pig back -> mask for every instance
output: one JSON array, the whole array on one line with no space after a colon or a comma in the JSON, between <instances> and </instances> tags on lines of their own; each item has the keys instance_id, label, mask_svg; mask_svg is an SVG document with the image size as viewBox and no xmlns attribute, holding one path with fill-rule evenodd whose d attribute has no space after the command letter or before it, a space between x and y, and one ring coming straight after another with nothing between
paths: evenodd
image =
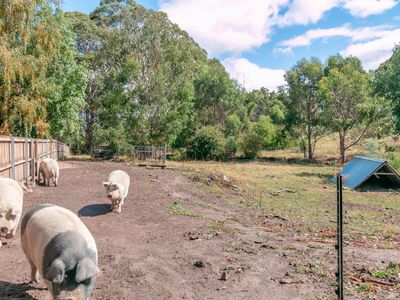
<instances>
[{"instance_id":1,"label":"pig back","mask_svg":"<svg viewBox=\"0 0 400 300\"><path fill-rule=\"evenodd\" d=\"M87 248L91 250L95 253L96 264L97 262L97 248L93 237L87 228L79 218L77 215L66 209L55 205L47 204L42 204L29 211L23 218L21 226L21 238L23 246L27 256L33 261L43 278L43 272L42 268L46 246L51 242L54 237L61 233L71 231L79 234L86 243Z\"/></svg>"}]
</instances>

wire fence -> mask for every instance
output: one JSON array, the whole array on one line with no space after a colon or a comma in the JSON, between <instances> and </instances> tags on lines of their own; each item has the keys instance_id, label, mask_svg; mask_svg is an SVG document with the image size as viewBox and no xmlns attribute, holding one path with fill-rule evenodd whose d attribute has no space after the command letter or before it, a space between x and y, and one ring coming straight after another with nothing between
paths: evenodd
<instances>
[{"instance_id":1,"label":"wire fence","mask_svg":"<svg viewBox=\"0 0 400 300\"><path fill-rule=\"evenodd\" d=\"M70 154L70 150L69 146L55 140L27 138L7 136L0 136L0 176L14 179L18 181L22 181L35 183L40 162L45 158L52 158L56 160L63 158L65 156Z\"/></svg>"},{"instance_id":2,"label":"wire fence","mask_svg":"<svg viewBox=\"0 0 400 300\"><path fill-rule=\"evenodd\" d=\"M136 145L133 149L133 155L134 159L138 161L139 165L148 166L154 166L165 167L166 165L167 148L166 147L144 146L140 145Z\"/></svg>"}]
</instances>

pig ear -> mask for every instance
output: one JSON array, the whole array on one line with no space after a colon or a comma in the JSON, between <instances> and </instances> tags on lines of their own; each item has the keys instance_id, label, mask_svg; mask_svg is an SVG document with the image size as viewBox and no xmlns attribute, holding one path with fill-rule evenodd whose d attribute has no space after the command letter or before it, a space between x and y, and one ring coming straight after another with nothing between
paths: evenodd
<instances>
[{"instance_id":1,"label":"pig ear","mask_svg":"<svg viewBox=\"0 0 400 300\"><path fill-rule=\"evenodd\" d=\"M76 282L80 283L88 279L98 275L100 274L100 270L99 269L93 261L93 260L88 257L85 257L81 260L80 260L77 266L75 278Z\"/></svg>"},{"instance_id":2,"label":"pig ear","mask_svg":"<svg viewBox=\"0 0 400 300\"><path fill-rule=\"evenodd\" d=\"M103 182L103 186L109 186L109 182Z\"/></svg>"},{"instance_id":3,"label":"pig ear","mask_svg":"<svg viewBox=\"0 0 400 300\"><path fill-rule=\"evenodd\" d=\"M61 284L63 282L65 274L65 266L64 262L59 259L55 259L48 269L47 269L46 273L44 277L48 280L52 282L57 284Z\"/></svg>"}]
</instances>

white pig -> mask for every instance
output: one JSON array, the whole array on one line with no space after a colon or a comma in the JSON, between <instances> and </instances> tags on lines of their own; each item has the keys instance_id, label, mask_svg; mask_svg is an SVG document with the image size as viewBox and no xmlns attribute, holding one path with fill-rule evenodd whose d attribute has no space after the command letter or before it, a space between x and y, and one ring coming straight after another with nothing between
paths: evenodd
<instances>
[{"instance_id":1,"label":"white pig","mask_svg":"<svg viewBox=\"0 0 400 300\"><path fill-rule=\"evenodd\" d=\"M40 184L40 174L42 174L44 179L44 184L48 186L50 185L50 180L51 178L53 182L56 187L58 185L59 171L59 167L57 161L51 158L44 158L40 164L38 177L38 181Z\"/></svg>"},{"instance_id":2,"label":"white pig","mask_svg":"<svg viewBox=\"0 0 400 300\"><path fill-rule=\"evenodd\" d=\"M94 288L95 284L96 278L100 273L97 263L98 258L95 240L87 228L79 218L72 212L64 208L50 204L41 204L31 209L24 217L21 224L21 246L31 267L31 282L39 282L39 274L44 281L51 295L53 300L88 300Z\"/></svg>"},{"instance_id":3,"label":"white pig","mask_svg":"<svg viewBox=\"0 0 400 300\"><path fill-rule=\"evenodd\" d=\"M117 170L110 173L108 177L108 181L103 183L106 189L107 197L111 200L112 204L112 210L120 214L122 205L124 204L124 200L128 193L130 183L130 179L129 175L125 172L121 170Z\"/></svg>"},{"instance_id":4,"label":"white pig","mask_svg":"<svg viewBox=\"0 0 400 300\"><path fill-rule=\"evenodd\" d=\"M0 237L3 237L7 239L10 239L15 236L19 222L21 217L23 204L23 191L21 185L17 181L8 178L0 177ZM1 239L0 241L0 247L2 246Z\"/></svg>"}]
</instances>

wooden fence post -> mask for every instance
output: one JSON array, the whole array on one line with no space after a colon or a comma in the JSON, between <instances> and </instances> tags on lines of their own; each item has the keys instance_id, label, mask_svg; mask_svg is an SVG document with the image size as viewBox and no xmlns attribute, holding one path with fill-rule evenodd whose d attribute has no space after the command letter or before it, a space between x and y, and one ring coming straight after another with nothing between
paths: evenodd
<instances>
[{"instance_id":1,"label":"wooden fence post","mask_svg":"<svg viewBox=\"0 0 400 300\"><path fill-rule=\"evenodd\" d=\"M15 152L14 137L10 137L11 142L10 144L11 150L10 148L11 156L11 161L12 175L12 179L16 180L15 179Z\"/></svg>"},{"instance_id":2,"label":"wooden fence post","mask_svg":"<svg viewBox=\"0 0 400 300\"><path fill-rule=\"evenodd\" d=\"M33 139L31 139L30 148L31 166L31 180L33 184L34 185L35 185L36 173L35 167L36 162L35 155L34 146L35 144Z\"/></svg>"},{"instance_id":3,"label":"wooden fence post","mask_svg":"<svg viewBox=\"0 0 400 300\"><path fill-rule=\"evenodd\" d=\"M25 164L25 181L28 186L29 175L28 171L29 167L29 163L28 150L28 142L27 138L25 138L24 147Z\"/></svg>"},{"instance_id":4,"label":"wooden fence post","mask_svg":"<svg viewBox=\"0 0 400 300\"><path fill-rule=\"evenodd\" d=\"M46 140L46 158L50 157L49 156L49 140Z\"/></svg>"}]
</instances>

